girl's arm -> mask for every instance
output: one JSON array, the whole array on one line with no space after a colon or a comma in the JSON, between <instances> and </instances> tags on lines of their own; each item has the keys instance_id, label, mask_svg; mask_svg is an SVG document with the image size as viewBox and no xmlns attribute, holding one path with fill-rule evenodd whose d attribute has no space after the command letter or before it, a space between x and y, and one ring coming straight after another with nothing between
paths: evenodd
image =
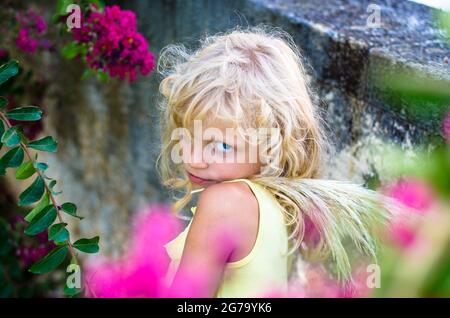
<instances>
[{"instance_id":1,"label":"girl's arm","mask_svg":"<svg viewBox=\"0 0 450 318\"><path fill-rule=\"evenodd\" d=\"M236 183L222 183L209 186L200 194L195 215L188 233L180 264L171 287L171 294L180 297L188 296L195 297L214 297L220 285L227 262L241 259L250 252L255 242L258 229L258 202L247 185Z\"/></svg>"}]
</instances>

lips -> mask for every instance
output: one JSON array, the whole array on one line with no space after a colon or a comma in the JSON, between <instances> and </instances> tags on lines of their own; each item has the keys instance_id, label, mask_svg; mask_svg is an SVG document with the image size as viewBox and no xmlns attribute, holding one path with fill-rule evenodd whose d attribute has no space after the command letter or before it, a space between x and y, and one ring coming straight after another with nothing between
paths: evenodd
<instances>
[{"instance_id":1,"label":"lips","mask_svg":"<svg viewBox=\"0 0 450 318\"><path fill-rule=\"evenodd\" d=\"M189 179L193 182L199 184L203 184L212 182L212 180L204 179L196 176L188 172L187 172Z\"/></svg>"}]
</instances>

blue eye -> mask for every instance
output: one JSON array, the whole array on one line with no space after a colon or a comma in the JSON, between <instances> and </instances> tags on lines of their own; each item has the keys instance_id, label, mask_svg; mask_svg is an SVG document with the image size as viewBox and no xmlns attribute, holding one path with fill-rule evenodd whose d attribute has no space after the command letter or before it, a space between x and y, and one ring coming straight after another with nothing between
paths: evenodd
<instances>
[{"instance_id":1,"label":"blue eye","mask_svg":"<svg viewBox=\"0 0 450 318\"><path fill-rule=\"evenodd\" d=\"M232 150L232 146L223 142L219 142L217 143L218 145L218 149L223 152L230 152Z\"/></svg>"}]
</instances>

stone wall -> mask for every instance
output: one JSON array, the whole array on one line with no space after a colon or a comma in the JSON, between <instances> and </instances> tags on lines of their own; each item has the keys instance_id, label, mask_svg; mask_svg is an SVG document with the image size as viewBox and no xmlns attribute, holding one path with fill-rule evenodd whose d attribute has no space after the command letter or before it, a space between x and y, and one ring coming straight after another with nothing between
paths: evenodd
<instances>
[{"instance_id":1,"label":"stone wall","mask_svg":"<svg viewBox=\"0 0 450 318\"><path fill-rule=\"evenodd\" d=\"M381 99L382 89L373 85L375 77L386 69L420 69L428 76L433 76L450 83L449 66L444 57L450 57L449 48L439 36L439 32L433 25L433 11L427 7L407 1L376 1L381 7L382 27L377 29L366 28L367 6L373 1L333 0L326 1L262 0L151 0L117 1L122 7L132 9L138 14L139 28L149 41L153 52L158 53L163 46L175 42L182 42L194 48L200 35L226 30L237 25L243 26L264 23L280 27L291 33L310 65L315 88L327 121L336 154L327 164L330 168L330 177L364 182L368 176L383 175L383 156L378 147L382 140L391 140L406 149L417 143L432 140L439 135L439 118L442 114L431 114L426 118L417 118L408 112L408 105L401 101L395 106ZM115 254L126 240L130 217L142 203L169 201L168 193L160 186L155 169L155 161L159 146L158 117L157 105L159 76L155 73L130 85L114 81L105 85L92 80L80 81L81 68L78 62L59 60L47 62L55 71L55 81L45 102L46 112L46 132L56 137L59 143L59 153L46 156L51 168L49 175L58 177L64 191L62 199L76 202L87 221L83 221L79 230L86 235L101 234L103 252Z\"/></svg>"}]
</instances>

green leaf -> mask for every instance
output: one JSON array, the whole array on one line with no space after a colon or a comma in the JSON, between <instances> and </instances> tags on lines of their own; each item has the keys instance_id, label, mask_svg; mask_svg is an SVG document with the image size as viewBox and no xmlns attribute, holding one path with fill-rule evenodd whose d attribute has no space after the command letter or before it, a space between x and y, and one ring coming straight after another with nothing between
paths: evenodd
<instances>
[{"instance_id":1,"label":"green leaf","mask_svg":"<svg viewBox=\"0 0 450 318\"><path fill-rule=\"evenodd\" d=\"M50 136L48 136L43 138L29 143L28 147L36 149L41 151L52 152L56 152L57 148L57 144L55 140Z\"/></svg>"},{"instance_id":2,"label":"green leaf","mask_svg":"<svg viewBox=\"0 0 450 318\"><path fill-rule=\"evenodd\" d=\"M25 230L25 234L32 236L40 233L46 230L55 220L57 216L57 214L56 210L53 205L48 205L34 217L28 226Z\"/></svg>"},{"instance_id":3,"label":"green leaf","mask_svg":"<svg viewBox=\"0 0 450 318\"><path fill-rule=\"evenodd\" d=\"M4 134L5 130L4 125L2 120L0 120L0 150L1 150L3 143L1 141L1 136Z\"/></svg>"},{"instance_id":4,"label":"green leaf","mask_svg":"<svg viewBox=\"0 0 450 318\"><path fill-rule=\"evenodd\" d=\"M11 149L0 159L0 167L9 168L7 167L15 168L19 167L23 161L24 155L23 149L20 147L16 147Z\"/></svg>"},{"instance_id":5,"label":"green leaf","mask_svg":"<svg viewBox=\"0 0 450 318\"><path fill-rule=\"evenodd\" d=\"M25 220L28 222L31 222L36 215L40 212L46 207L50 204L50 199L48 193L46 193L43 198L37 206L25 216Z\"/></svg>"},{"instance_id":6,"label":"green leaf","mask_svg":"<svg viewBox=\"0 0 450 318\"><path fill-rule=\"evenodd\" d=\"M49 189L52 190L53 190L54 186L56 185L57 181L52 179L50 183L49 184Z\"/></svg>"},{"instance_id":7,"label":"green leaf","mask_svg":"<svg viewBox=\"0 0 450 318\"><path fill-rule=\"evenodd\" d=\"M8 100L4 97L0 96L0 110L4 110L8 104Z\"/></svg>"},{"instance_id":8,"label":"green leaf","mask_svg":"<svg viewBox=\"0 0 450 318\"><path fill-rule=\"evenodd\" d=\"M32 161L28 161L23 163L22 164L17 170L15 175L16 177L16 179L23 180L28 178L33 175L36 171Z\"/></svg>"},{"instance_id":9,"label":"green leaf","mask_svg":"<svg viewBox=\"0 0 450 318\"><path fill-rule=\"evenodd\" d=\"M60 16L65 16L67 13L67 9L68 5L72 4L72 0L58 0L57 3L56 10L56 14L58 14Z\"/></svg>"},{"instance_id":10,"label":"green leaf","mask_svg":"<svg viewBox=\"0 0 450 318\"><path fill-rule=\"evenodd\" d=\"M66 257L68 253L68 246L62 246L56 248L49 253L36 263L32 265L29 271L36 274L44 274L50 272L59 266L63 262Z\"/></svg>"},{"instance_id":11,"label":"green leaf","mask_svg":"<svg viewBox=\"0 0 450 318\"><path fill-rule=\"evenodd\" d=\"M82 80L85 80L94 76L95 74L96 76L96 72L93 70L88 68L87 70L86 68L81 77Z\"/></svg>"},{"instance_id":12,"label":"green leaf","mask_svg":"<svg viewBox=\"0 0 450 318\"><path fill-rule=\"evenodd\" d=\"M55 189L52 188L54 188L57 182L56 180L52 180L49 185L49 188L53 195L57 195L61 193L63 192L61 191L57 192L53 190Z\"/></svg>"},{"instance_id":13,"label":"green leaf","mask_svg":"<svg viewBox=\"0 0 450 318\"><path fill-rule=\"evenodd\" d=\"M16 108L12 110L11 110L6 113L6 117L13 120L24 121L36 121L41 119L42 115L42 111L39 107L33 106L28 106L24 107Z\"/></svg>"},{"instance_id":14,"label":"green leaf","mask_svg":"<svg viewBox=\"0 0 450 318\"><path fill-rule=\"evenodd\" d=\"M0 86L10 78L18 74L18 61L14 60L12 60L7 63L0 66Z\"/></svg>"},{"instance_id":15,"label":"green leaf","mask_svg":"<svg viewBox=\"0 0 450 318\"><path fill-rule=\"evenodd\" d=\"M99 243L99 236L97 236L90 239L84 238L80 239L73 243L73 247L83 252L88 253L97 253L99 250L98 241Z\"/></svg>"},{"instance_id":16,"label":"green leaf","mask_svg":"<svg viewBox=\"0 0 450 318\"><path fill-rule=\"evenodd\" d=\"M103 1L99 0L90 0L90 3L95 4L98 6L100 12L103 12L105 5Z\"/></svg>"},{"instance_id":17,"label":"green leaf","mask_svg":"<svg viewBox=\"0 0 450 318\"><path fill-rule=\"evenodd\" d=\"M107 73L103 71L99 70L98 72L97 70L97 78L100 82L104 84L108 82L109 78L109 77L108 73Z\"/></svg>"},{"instance_id":18,"label":"green leaf","mask_svg":"<svg viewBox=\"0 0 450 318\"><path fill-rule=\"evenodd\" d=\"M18 128L17 126L12 126L14 127L11 127L7 130L3 134L1 138L1 142L5 144L8 147L13 147L17 145L21 142L21 139Z\"/></svg>"},{"instance_id":19,"label":"green leaf","mask_svg":"<svg viewBox=\"0 0 450 318\"><path fill-rule=\"evenodd\" d=\"M70 288L65 285L64 288L64 295L70 297L76 296L78 294L83 290L80 288Z\"/></svg>"},{"instance_id":20,"label":"green leaf","mask_svg":"<svg viewBox=\"0 0 450 318\"><path fill-rule=\"evenodd\" d=\"M61 50L61 54L64 58L68 59L72 59L78 55L82 52L82 48L79 44L75 42L71 42L63 47Z\"/></svg>"},{"instance_id":21,"label":"green leaf","mask_svg":"<svg viewBox=\"0 0 450 318\"><path fill-rule=\"evenodd\" d=\"M48 170L48 165L45 163L36 163L35 166L35 168L40 170L45 171L47 168Z\"/></svg>"},{"instance_id":22,"label":"green leaf","mask_svg":"<svg viewBox=\"0 0 450 318\"><path fill-rule=\"evenodd\" d=\"M67 203L62 204L61 209L68 214L74 217L76 217L80 219L81 220L84 218L76 214L77 210L77 206L73 203L69 202L65 202Z\"/></svg>"},{"instance_id":23,"label":"green leaf","mask_svg":"<svg viewBox=\"0 0 450 318\"><path fill-rule=\"evenodd\" d=\"M69 233L67 229L64 227L68 224L66 223L58 223L51 226L48 231L48 240L52 240L58 243L64 242L68 240L69 238Z\"/></svg>"},{"instance_id":24,"label":"green leaf","mask_svg":"<svg viewBox=\"0 0 450 318\"><path fill-rule=\"evenodd\" d=\"M41 198L44 193L45 189L45 184L43 179L39 176L35 179L35 180L26 190L21 193L19 197L19 201L18 205L20 206L24 206L29 205L37 201Z\"/></svg>"}]
</instances>

